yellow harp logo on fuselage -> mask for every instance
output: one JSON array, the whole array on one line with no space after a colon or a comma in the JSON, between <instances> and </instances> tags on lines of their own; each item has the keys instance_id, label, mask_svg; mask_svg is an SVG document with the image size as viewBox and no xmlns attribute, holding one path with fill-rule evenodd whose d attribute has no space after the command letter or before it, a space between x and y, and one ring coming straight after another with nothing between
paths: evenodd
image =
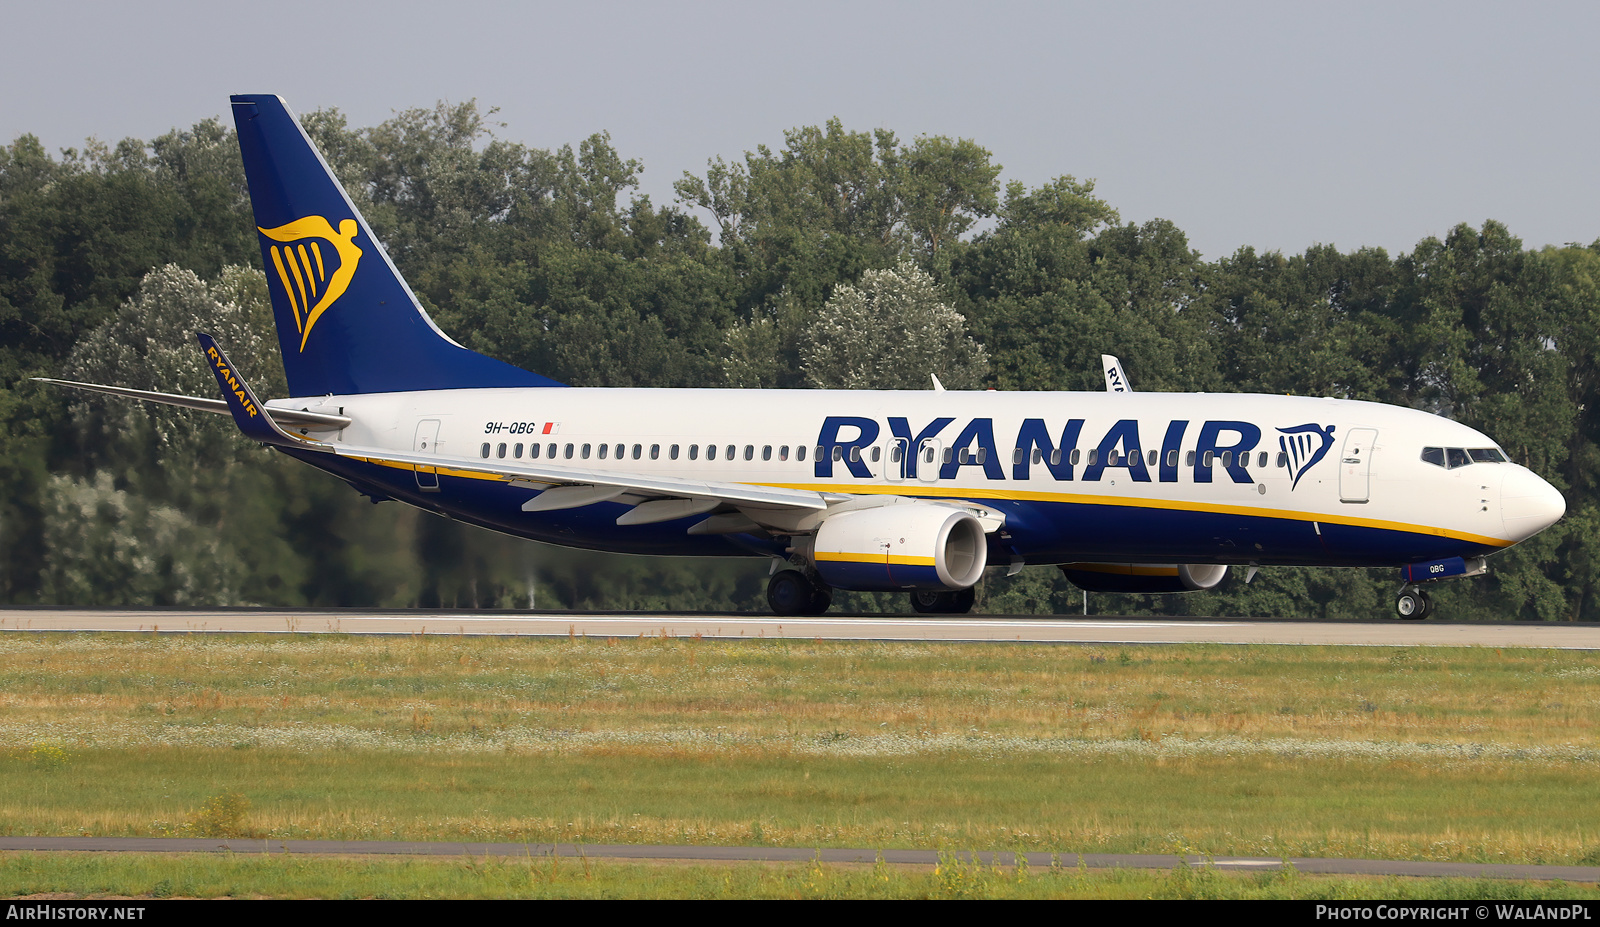
<instances>
[{"instance_id":1,"label":"yellow harp logo on fuselage","mask_svg":"<svg viewBox=\"0 0 1600 927\"><path fill-rule=\"evenodd\" d=\"M309 216L272 229L257 227L261 234L282 244L269 247L271 259L289 301L301 340L300 351L304 351L310 332L321 315L347 290L363 252L354 242L359 227L353 219L341 219L337 233L325 217ZM332 249L334 254L325 256L322 245L325 241ZM337 266L330 269L326 258L337 258Z\"/></svg>"}]
</instances>

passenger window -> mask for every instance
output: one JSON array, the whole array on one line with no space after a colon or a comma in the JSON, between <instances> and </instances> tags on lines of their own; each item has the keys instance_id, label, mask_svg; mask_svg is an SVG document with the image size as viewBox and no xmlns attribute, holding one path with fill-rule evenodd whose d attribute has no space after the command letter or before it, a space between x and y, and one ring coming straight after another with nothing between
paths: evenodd
<instances>
[{"instance_id":1,"label":"passenger window","mask_svg":"<svg viewBox=\"0 0 1600 927\"><path fill-rule=\"evenodd\" d=\"M879 462L881 455L881 448L874 446L871 451L871 460L875 463Z\"/></svg>"},{"instance_id":2,"label":"passenger window","mask_svg":"<svg viewBox=\"0 0 1600 927\"><path fill-rule=\"evenodd\" d=\"M1214 460L1214 452L1209 450L1204 453L1202 459L1202 465L1208 468L1213 466Z\"/></svg>"},{"instance_id":3,"label":"passenger window","mask_svg":"<svg viewBox=\"0 0 1600 927\"><path fill-rule=\"evenodd\" d=\"M1158 460L1158 452L1152 449L1148 453L1147 467L1156 467Z\"/></svg>"},{"instance_id":4,"label":"passenger window","mask_svg":"<svg viewBox=\"0 0 1600 927\"><path fill-rule=\"evenodd\" d=\"M486 459L489 458L491 451L491 446L488 442L481 445L481 456Z\"/></svg>"},{"instance_id":5,"label":"passenger window","mask_svg":"<svg viewBox=\"0 0 1600 927\"><path fill-rule=\"evenodd\" d=\"M1167 450L1166 461L1166 466L1168 467L1175 468L1178 463L1179 452L1175 449Z\"/></svg>"},{"instance_id":6,"label":"passenger window","mask_svg":"<svg viewBox=\"0 0 1600 927\"><path fill-rule=\"evenodd\" d=\"M529 455L530 459L536 459L540 457L541 446L536 443L531 443L529 446Z\"/></svg>"},{"instance_id":7,"label":"passenger window","mask_svg":"<svg viewBox=\"0 0 1600 927\"><path fill-rule=\"evenodd\" d=\"M581 458L586 460L591 457L592 446L588 443L584 443L581 448Z\"/></svg>"},{"instance_id":8,"label":"passenger window","mask_svg":"<svg viewBox=\"0 0 1600 927\"><path fill-rule=\"evenodd\" d=\"M506 456L507 446L504 442L497 445L496 452L496 456L499 458L503 458Z\"/></svg>"},{"instance_id":9,"label":"passenger window","mask_svg":"<svg viewBox=\"0 0 1600 927\"><path fill-rule=\"evenodd\" d=\"M762 456L763 461L771 461L773 454L773 450L772 446L768 445L763 447Z\"/></svg>"},{"instance_id":10,"label":"passenger window","mask_svg":"<svg viewBox=\"0 0 1600 927\"><path fill-rule=\"evenodd\" d=\"M807 455L807 446L796 446L796 458L798 462L805 462Z\"/></svg>"},{"instance_id":11,"label":"passenger window","mask_svg":"<svg viewBox=\"0 0 1600 927\"><path fill-rule=\"evenodd\" d=\"M1107 466L1119 466L1119 452L1115 449L1108 450L1107 461Z\"/></svg>"},{"instance_id":12,"label":"passenger window","mask_svg":"<svg viewBox=\"0 0 1600 927\"><path fill-rule=\"evenodd\" d=\"M1268 463L1268 452L1263 451L1258 454L1258 462L1257 464L1258 468L1265 468Z\"/></svg>"},{"instance_id":13,"label":"passenger window","mask_svg":"<svg viewBox=\"0 0 1600 927\"><path fill-rule=\"evenodd\" d=\"M523 443L517 443L513 449L513 457L517 459L521 459L523 455Z\"/></svg>"},{"instance_id":14,"label":"passenger window","mask_svg":"<svg viewBox=\"0 0 1600 927\"><path fill-rule=\"evenodd\" d=\"M843 459L843 450L842 446L836 445L832 447L832 459L837 462Z\"/></svg>"},{"instance_id":15,"label":"passenger window","mask_svg":"<svg viewBox=\"0 0 1600 927\"><path fill-rule=\"evenodd\" d=\"M744 458L746 461L750 461L754 459L754 445L746 445L744 452Z\"/></svg>"},{"instance_id":16,"label":"passenger window","mask_svg":"<svg viewBox=\"0 0 1600 927\"><path fill-rule=\"evenodd\" d=\"M1087 461L1088 465L1093 466L1097 463L1098 453L1098 448L1094 449L1090 449L1087 454Z\"/></svg>"},{"instance_id":17,"label":"passenger window","mask_svg":"<svg viewBox=\"0 0 1600 927\"><path fill-rule=\"evenodd\" d=\"M959 450L957 457L957 462L962 465L969 463L969 449L963 448Z\"/></svg>"},{"instance_id":18,"label":"passenger window","mask_svg":"<svg viewBox=\"0 0 1600 927\"><path fill-rule=\"evenodd\" d=\"M698 445L690 445L688 449L688 456L691 461L698 459Z\"/></svg>"},{"instance_id":19,"label":"passenger window","mask_svg":"<svg viewBox=\"0 0 1600 927\"><path fill-rule=\"evenodd\" d=\"M1020 448L1015 448L1013 452L1013 464L1021 464L1023 457L1023 450Z\"/></svg>"},{"instance_id":20,"label":"passenger window","mask_svg":"<svg viewBox=\"0 0 1600 927\"><path fill-rule=\"evenodd\" d=\"M547 456L552 459L555 459L557 455L557 444L553 443L549 443L547 450ZM571 457L570 446L569 444L569 450L567 456Z\"/></svg>"},{"instance_id":21,"label":"passenger window","mask_svg":"<svg viewBox=\"0 0 1600 927\"><path fill-rule=\"evenodd\" d=\"M607 458L609 445L605 444L600 444L598 450L598 458L603 460Z\"/></svg>"},{"instance_id":22,"label":"passenger window","mask_svg":"<svg viewBox=\"0 0 1600 927\"><path fill-rule=\"evenodd\" d=\"M725 458L731 461L735 459L736 447L733 445L728 445L726 448Z\"/></svg>"},{"instance_id":23,"label":"passenger window","mask_svg":"<svg viewBox=\"0 0 1600 927\"><path fill-rule=\"evenodd\" d=\"M1075 448L1071 450L1069 464L1073 466L1079 465L1080 457L1080 453L1079 449ZM1059 464L1060 449L1058 449L1052 452L1052 463Z\"/></svg>"},{"instance_id":24,"label":"passenger window","mask_svg":"<svg viewBox=\"0 0 1600 927\"><path fill-rule=\"evenodd\" d=\"M901 462L903 446L897 443L891 446L889 459L890 463L897 464Z\"/></svg>"},{"instance_id":25,"label":"passenger window","mask_svg":"<svg viewBox=\"0 0 1600 927\"><path fill-rule=\"evenodd\" d=\"M821 461L825 455L825 450L823 446L819 445L815 447L815 459Z\"/></svg>"},{"instance_id":26,"label":"passenger window","mask_svg":"<svg viewBox=\"0 0 1600 927\"><path fill-rule=\"evenodd\" d=\"M789 446L784 445L779 448L779 461L787 461L789 458Z\"/></svg>"},{"instance_id":27,"label":"passenger window","mask_svg":"<svg viewBox=\"0 0 1600 927\"><path fill-rule=\"evenodd\" d=\"M1280 451L1277 456L1276 463L1278 468L1285 468L1288 464L1288 456L1286 452Z\"/></svg>"},{"instance_id":28,"label":"passenger window","mask_svg":"<svg viewBox=\"0 0 1600 927\"><path fill-rule=\"evenodd\" d=\"M926 463L933 463L935 458L935 450L931 447L925 448L924 461Z\"/></svg>"},{"instance_id":29,"label":"passenger window","mask_svg":"<svg viewBox=\"0 0 1600 927\"><path fill-rule=\"evenodd\" d=\"M1042 459L1043 453L1041 448L1035 446L1032 450L1031 460L1033 464L1039 464ZM1059 464L1059 449L1052 450L1052 456L1055 462Z\"/></svg>"},{"instance_id":30,"label":"passenger window","mask_svg":"<svg viewBox=\"0 0 1600 927\"><path fill-rule=\"evenodd\" d=\"M1446 448L1447 462L1447 468L1451 470L1468 465L1472 462L1465 450L1458 448Z\"/></svg>"},{"instance_id":31,"label":"passenger window","mask_svg":"<svg viewBox=\"0 0 1600 927\"><path fill-rule=\"evenodd\" d=\"M980 464L986 464L987 452L987 448L979 448L977 455L977 462Z\"/></svg>"},{"instance_id":32,"label":"passenger window","mask_svg":"<svg viewBox=\"0 0 1600 927\"><path fill-rule=\"evenodd\" d=\"M943 459L942 462L947 464L952 462L953 449L949 448L945 448L942 455Z\"/></svg>"},{"instance_id":33,"label":"passenger window","mask_svg":"<svg viewBox=\"0 0 1600 927\"><path fill-rule=\"evenodd\" d=\"M706 460L715 460L717 456L717 446L713 444L708 444L706 447Z\"/></svg>"},{"instance_id":34,"label":"passenger window","mask_svg":"<svg viewBox=\"0 0 1600 927\"><path fill-rule=\"evenodd\" d=\"M1058 448L1051 450L1049 458L1051 466L1059 466L1061 461L1062 450ZM1072 452L1072 463L1076 465L1078 453L1075 448ZM1040 453L1036 449L1036 454Z\"/></svg>"},{"instance_id":35,"label":"passenger window","mask_svg":"<svg viewBox=\"0 0 1600 927\"><path fill-rule=\"evenodd\" d=\"M1191 450L1186 453L1186 465L1191 467L1195 465L1196 451Z\"/></svg>"},{"instance_id":36,"label":"passenger window","mask_svg":"<svg viewBox=\"0 0 1600 927\"><path fill-rule=\"evenodd\" d=\"M851 462L859 462L861 458L860 449L859 447L851 447L849 458Z\"/></svg>"},{"instance_id":37,"label":"passenger window","mask_svg":"<svg viewBox=\"0 0 1600 927\"><path fill-rule=\"evenodd\" d=\"M574 455L574 444L569 443L565 445L564 452L565 459L571 459Z\"/></svg>"}]
</instances>

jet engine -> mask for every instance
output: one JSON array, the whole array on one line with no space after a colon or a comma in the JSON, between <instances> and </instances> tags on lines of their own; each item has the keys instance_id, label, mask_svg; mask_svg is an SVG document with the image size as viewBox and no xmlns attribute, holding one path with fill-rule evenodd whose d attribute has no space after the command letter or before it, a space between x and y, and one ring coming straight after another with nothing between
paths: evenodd
<instances>
[{"instance_id":1,"label":"jet engine","mask_svg":"<svg viewBox=\"0 0 1600 927\"><path fill-rule=\"evenodd\" d=\"M1129 563L1067 563L1059 566L1066 578L1076 586L1089 592L1132 593L1176 593L1209 590L1219 585L1228 574L1228 566L1221 564L1151 564Z\"/></svg>"},{"instance_id":2,"label":"jet engine","mask_svg":"<svg viewBox=\"0 0 1600 927\"><path fill-rule=\"evenodd\" d=\"M810 559L824 582L835 588L860 591L893 591L913 589L958 590L969 588L980 579L987 564L987 543L984 529L978 518L962 508L934 503L914 502L846 512L827 518L815 532Z\"/></svg>"}]
</instances>

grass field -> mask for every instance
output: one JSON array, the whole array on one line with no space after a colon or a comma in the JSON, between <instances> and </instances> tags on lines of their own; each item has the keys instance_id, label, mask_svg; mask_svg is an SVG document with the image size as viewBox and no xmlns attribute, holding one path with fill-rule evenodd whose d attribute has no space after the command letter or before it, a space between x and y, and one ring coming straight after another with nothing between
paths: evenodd
<instances>
[{"instance_id":1,"label":"grass field","mask_svg":"<svg viewBox=\"0 0 1600 927\"><path fill-rule=\"evenodd\" d=\"M1204 646L1114 647L665 640L33 635L0 635L0 832L11 834L182 835L787 845L1290 856L1364 856L1461 861L1600 864L1600 815L1592 798L1599 764L1600 654L1552 651Z\"/></svg>"}]
</instances>

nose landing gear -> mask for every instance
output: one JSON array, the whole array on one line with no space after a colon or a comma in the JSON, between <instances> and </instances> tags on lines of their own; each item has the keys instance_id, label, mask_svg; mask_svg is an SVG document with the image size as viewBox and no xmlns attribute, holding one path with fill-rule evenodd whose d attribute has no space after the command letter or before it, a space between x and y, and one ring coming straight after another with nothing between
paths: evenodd
<instances>
[{"instance_id":1,"label":"nose landing gear","mask_svg":"<svg viewBox=\"0 0 1600 927\"><path fill-rule=\"evenodd\" d=\"M1415 586L1409 586L1401 591L1396 600L1396 610L1400 619L1411 620L1418 620L1425 619L1431 612L1433 608L1430 598L1427 593Z\"/></svg>"}]
</instances>

